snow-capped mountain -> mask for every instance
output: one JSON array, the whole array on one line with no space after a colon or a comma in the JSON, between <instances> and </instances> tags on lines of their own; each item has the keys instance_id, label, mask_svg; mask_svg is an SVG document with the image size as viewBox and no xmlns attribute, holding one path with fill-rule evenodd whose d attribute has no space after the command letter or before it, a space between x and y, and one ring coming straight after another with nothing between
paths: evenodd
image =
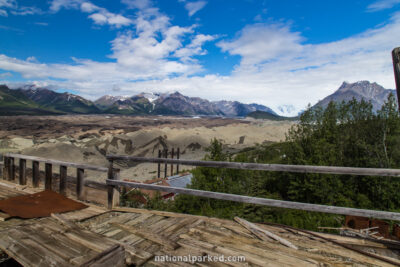
<instances>
[{"instance_id":1,"label":"snow-capped mountain","mask_svg":"<svg viewBox=\"0 0 400 267\"><path fill-rule=\"evenodd\" d=\"M297 113L295 106L287 104L286 105L282 105L277 108L277 114L279 114L280 116L284 116L291 117L296 116L298 115L298 111Z\"/></svg>"}]
</instances>

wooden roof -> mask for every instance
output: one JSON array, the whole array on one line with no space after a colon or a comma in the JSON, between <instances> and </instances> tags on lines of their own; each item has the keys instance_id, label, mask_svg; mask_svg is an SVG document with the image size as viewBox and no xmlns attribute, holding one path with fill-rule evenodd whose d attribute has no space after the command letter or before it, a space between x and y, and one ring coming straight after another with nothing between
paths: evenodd
<instances>
[{"instance_id":1,"label":"wooden roof","mask_svg":"<svg viewBox=\"0 0 400 267\"><path fill-rule=\"evenodd\" d=\"M24 220L16 218L7 218L7 214L1 214L4 221L0 221L0 249L25 266L81 266L91 266L90 263L101 258L104 266L110 265L119 266L130 264L153 266L193 266L187 262L165 262L155 261L162 256L222 256L245 256L246 262L197 262L202 266L348 266L392 266L395 265L360 253L331 242L327 238L358 248L363 248L371 253L375 253L400 265L396 250L388 249L389 245L381 242L318 233L318 236L287 227L256 224L261 228L269 231L289 241L299 248L298 250L287 247L274 240L266 241L260 240L244 227L234 221L175 213L128 208L117 208L112 211L91 205L86 209L45 218ZM14 195L30 193L27 188L0 181L0 199ZM123 265L118 265L118 259L123 259Z\"/></svg>"}]
</instances>

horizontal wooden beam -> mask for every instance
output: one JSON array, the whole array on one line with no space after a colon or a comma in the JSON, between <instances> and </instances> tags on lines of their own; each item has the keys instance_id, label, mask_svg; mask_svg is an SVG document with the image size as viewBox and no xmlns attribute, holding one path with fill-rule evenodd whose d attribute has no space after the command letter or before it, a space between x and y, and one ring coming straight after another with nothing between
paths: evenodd
<instances>
[{"instance_id":1,"label":"horizontal wooden beam","mask_svg":"<svg viewBox=\"0 0 400 267\"><path fill-rule=\"evenodd\" d=\"M108 154L107 159L112 160L129 160L134 162L149 163L166 163L185 165L206 167L223 168L250 170L273 171L278 171L302 173L316 173L331 174L354 175L377 176L389 176L400 177L400 169L367 168L346 167L299 165L271 164L248 163L232 162L210 161L188 160L177 159L157 158L135 157L131 156L109 155Z\"/></svg>"},{"instance_id":2,"label":"horizontal wooden beam","mask_svg":"<svg viewBox=\"0 0 400 267\"><path fill-rule=\"evenodd\" d=\"M233 201L267 206L281 208L285 208L308 211L347 215L358 216L400 221L400 213L372 210L342 207L296 202L262 198L215 192L183 188L172 187L131 182L120 181L107 179L106 181L107 185L114 186L122 186L167 192L190 195L209 198Z\"/></svg>"},{"instance_id":3,"label":"horizontal wooden beam","mask_svg":"<svg viewBox=\"0 0 400 267\"><path fill-rule=\"evenodd\" d=\"M82 169L97 171L102 172L107 172L109 168L97 166L84 164L74 163L61 161L48 159L39 157L25 155L19 154L7 153L5 156L7 157L16 158L34 161L43 162L49 164L60 165L64 166L77 168Z\"/></svg>"}]
</instances>

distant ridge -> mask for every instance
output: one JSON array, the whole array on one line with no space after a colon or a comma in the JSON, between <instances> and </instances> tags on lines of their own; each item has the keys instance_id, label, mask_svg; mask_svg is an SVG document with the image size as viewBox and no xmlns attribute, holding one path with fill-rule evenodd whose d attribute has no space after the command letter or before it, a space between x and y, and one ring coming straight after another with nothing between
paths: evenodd
<instances>
[{"instance_id":1,"label":"distant ridge","mask_svg":"<svg viewBox=\"0 0 400 267\"><path fill-rule=\"evenodd\" d=\"M366 101L371 101L374 111L379 110L387 99L391 92L396 97L396 90L386 89L380 85L376 83L372 83L368 81L361 81L353 83L343 82L341 86L332 94L326 97L313 106L320 106L324 108L332 101L336 102L349 101L354 98L359 102L362 98Z\"/></svg>"},{"instance_id":2,"label":"distant ridge","mask_svg":"<svg viewBox=\"0 0 400 267\"><path fill-rule=\"evenodd\" d=\"M166 115L199 115L218 116L239 117L243 117L250 113L258 110L277 115L274 111L268 107L257 104L245 104L235 101L210 101L197 97L191 97L185 96L178 92L172 92L174 93L157 94L147 93L143 93L127 98L120 99L117 97L104 96L95 101L98 106L102 108L105 113L124 114L143 114ZM103 104L107 102L108 106Z\"/></svg>"},{"instance_id":3,"label":"distant ridge","mask_svg":"<svg viewBox=\"0 0 400 267\"><path fill-rule=\"evenodd\" d=\"M247 117L250 117L256 119L263 119L279 121L286 120L293 120L293 121L298 119L298 117L289 117L281 116L277 115L262 111L255 111L248 114L247 113Z\"/></svg>"},{"instance_id":4,"label":"distant ridge","mask_svg":"<svg viewBox=\"0 0 400 267\"><path fill-rule=\"evenodd\" d=\"M59 93L49 89L39 87L35 85L26 85L13 89L8 88L6 85L0 85L0 115L51 115L74 114L114 114L137 115L153 115L214 116L243 117L252 112L257 111L261 111L277 115L273 110L265 106L257 104L245 104L235 101L210 101L197 97L191 97L185 96L178 92L160 94L146 93L142 93L131 97L123 96L111 96L107 95L100 98L93 102L80 96L69 93Z\"/></svg>"}]
</instances>

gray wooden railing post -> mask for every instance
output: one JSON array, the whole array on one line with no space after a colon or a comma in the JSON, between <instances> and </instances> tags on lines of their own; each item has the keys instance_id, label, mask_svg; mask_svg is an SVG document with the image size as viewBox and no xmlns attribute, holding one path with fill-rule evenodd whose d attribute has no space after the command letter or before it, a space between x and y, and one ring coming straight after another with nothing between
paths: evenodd
<instances>
[{"instance_id":1,"label":"gray wooden railing post","mask_svg":"<svg viewBox=\"0 0 400 267\"><path fill-rule=\"evenodd\" d=\"M19 162L19 184L22 185L26 185L27 181L26 180L26 160L24 159L20 159Z\"/></svg>"},{"instance_id":2,"label":"gray wooden railing post","mask_svg":"<svg viewBox=\"0 0 400 267\"><path fill-rule=\"evenodd\" d=\"M171 159L174 159L174 148L172 148L171 153ZM171 171L170 169L171 173L171 176L173 176L173 163L171 163Z\"/></svg>"},{"instance_id":3,"label":"gray wooden railing post","mask_svg":"<svg viewBox=\"0 0 400 267\"><path fill-rule=\"evenodd\" d=\"M179 161L180 155L180 149L178 146L177 151L177 158ZM177 163L176 166L176 173L179 174L179 163Z\"/></svg>"},{"instance_id":4,"label":"gray wooden railing post","mask_svg":"<svg viewBox=\"0 0 400 267\"><path fill-rule=\"evenodd\" d=\"M160 178L161 174L161 164L159 161L158 165L157 174L157 178ZM162 154L161 150L158 150L158 158L161 158Z\"/></svg>"},{"instance_id":5,"label":"gray wooden railing post","mask_svg":"<svg viewBox=\"0 0 400 267\"><path fill-rule=\"evenodd\" d=\"M118 206L119 204L119 200L120 196L119 191L118 191L116 186L108 185L108 209L112 209L114 206ZM114 169L113 164L113 160L110 160L109 162L108 179L111 180L119 180L119 169Z\"/></svg>"},{"instance_id":6,"label":"gray wooden railing post","mask_svg":"<svg viewBox=\"0 0 400 267\"><path fill-rule=\"evenodd\" d=\"M10 157L8 159L9 162L8 167L8 180L10 180L14 181L15 179L15 173L14 158Z\"/></svg>"},{"instance_id":7,"label":"gray wooden railing post","mask_svg":"<svg viewBox=\"0 0 400 267\"><path fill-rule=\"evenodd\" d=\"M77 198L80 200L84 200L84 169L78 168L77 171Z\"/></svg>"},{"instance_id":8,"label":"gray wooden railing post","mask_svg":"<svg viewBox=\"0 0 400 267\"><path fill-rule=\"evenodd\" d=\"M37 161L32 161L32 184L34 188L37 188L39 185L40 175L39 166L39 162Z\"/></svg>"},{"instance_id":9,"label":"gray wooden railing post","mask_svg":"<svg viewBox=\"0 0 400 267\"><path fill-rule=\"evenodd\" d=\"M397 92L397 96L399 108L399 112L400 110L400 47L396 47L398 48L393 49L392 54L393 63L395 80Z\"/></svg>"},{"instance_id":10,"label":"gray wooden railing post","mask_svg":"<svg viewBox=\"0 0 400 267\"><path fill-rule=\"evenodd\" d=\"M66 166L60 165L60 178L59 191L62 195L66 196L67 182L67 168Z\"/></svg>"},{"instance_id":11,"label":"gray wooden railing post","mask_svg":"<svg viewBox=\"0 0 400 267\"><path fill-rule=\"evenodd\" d=\"M4 156L3 155L3 160L4 164L3 169L3 180L8 180L8 157Z\"/></svg>"},{"instance_id":12,"label":"gray wooden railing post","mask_svg":"<svg viewBox=\"0 0 400 267\"><path fill-rule=\"evenodd\" d=\"M168 177L167 176L167 162L165 162L164 174L164 178ZM164 152L164 156L167 160L168 156L168 149L165 149Z\"/></svg>"},{"instance_id":13,"label":"gray wooden railing post","mask_svg":"<svg viewBox=\"0 0 400 267\"><path fill-rule=\"evenodd\" d=\"M52 164L48 163L46 163L45 166L45 190L52 190Z\"/></svg>"}]
</instances>

